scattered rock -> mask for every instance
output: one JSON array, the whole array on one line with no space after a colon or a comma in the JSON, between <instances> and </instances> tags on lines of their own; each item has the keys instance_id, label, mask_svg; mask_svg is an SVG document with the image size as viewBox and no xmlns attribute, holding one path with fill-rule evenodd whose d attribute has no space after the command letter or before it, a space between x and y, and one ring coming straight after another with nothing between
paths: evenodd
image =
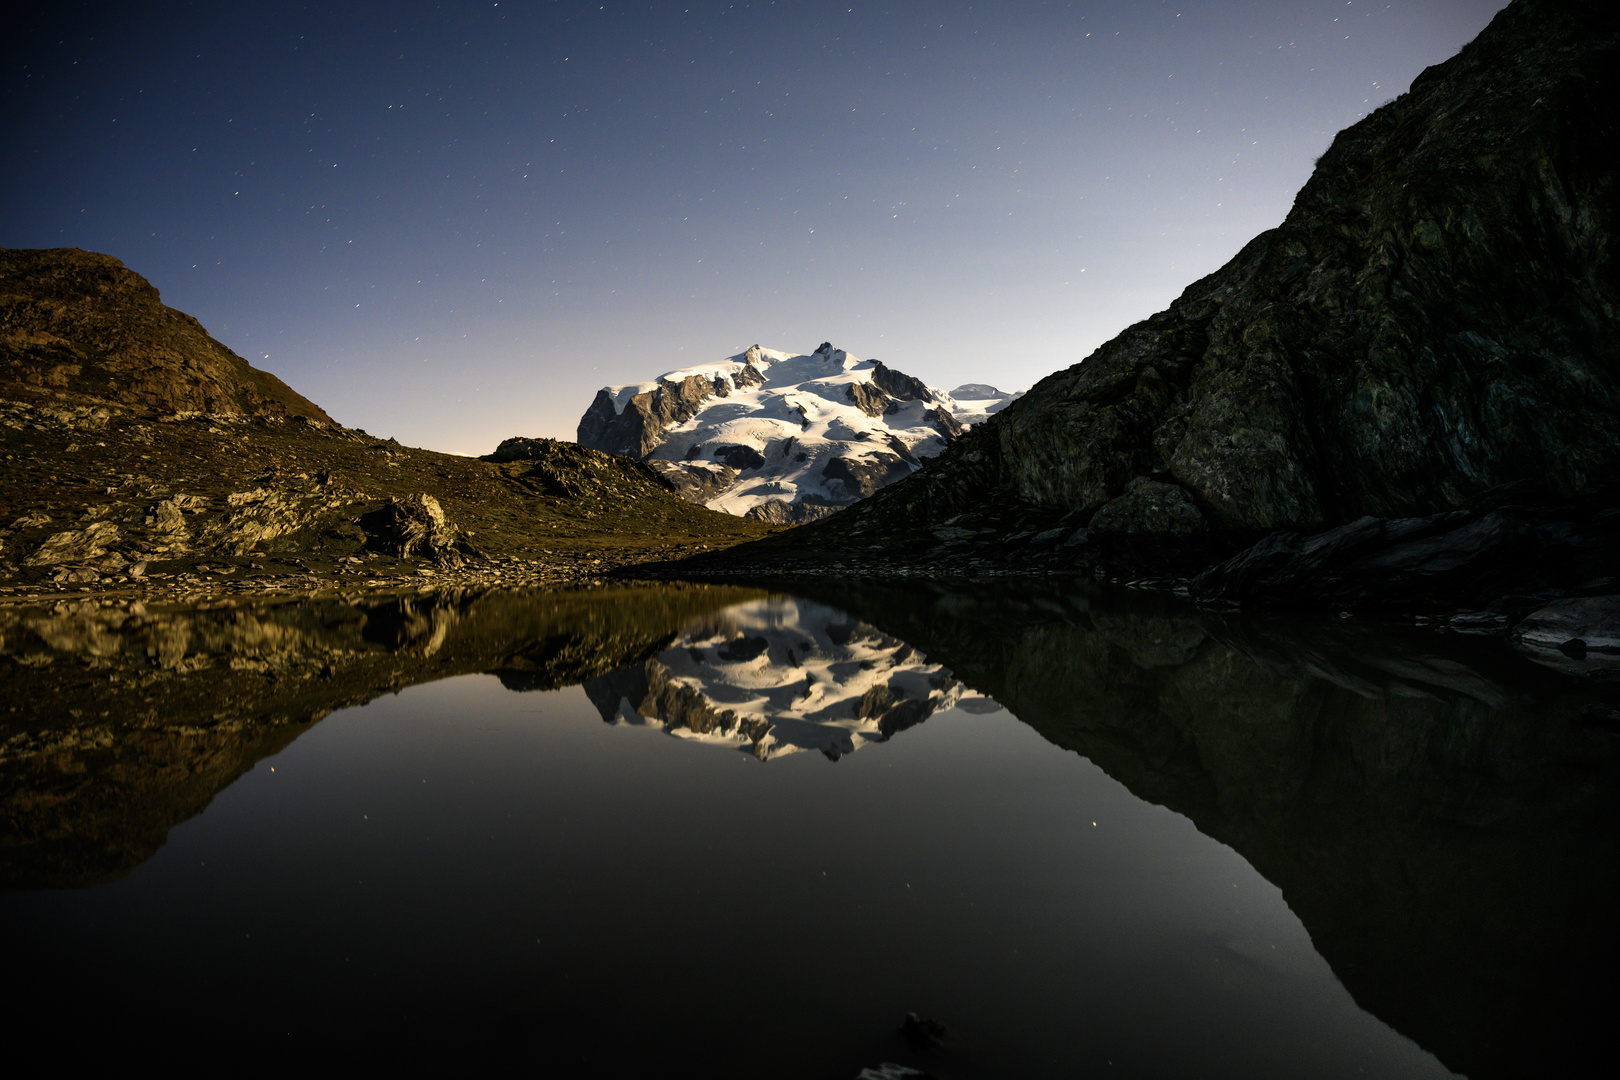
<instances>
[{"instance_id":1,"label":"scattered rock","mask_svg":"<svg viewBox=\"0 0 1620 1080\"><path fill-rule=\"evenodd\" d=\"M49 538L24 561L24 566L46 566L69 562L82 562L102 556L110 546L118 541L120 533L117 526L108 522L96 522L81 530L71 530L56 533Z\"/></svg>"}]
</instances>

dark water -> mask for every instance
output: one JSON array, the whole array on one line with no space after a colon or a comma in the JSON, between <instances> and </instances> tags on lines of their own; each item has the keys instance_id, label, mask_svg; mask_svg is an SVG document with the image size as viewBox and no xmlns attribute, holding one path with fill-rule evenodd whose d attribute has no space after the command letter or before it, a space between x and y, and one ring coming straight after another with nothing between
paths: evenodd
<instances>
[{"instance_id":1,"label":"dark water","mask_svg":"<svg viewBox=\"0 0 1620 1080\"><path fill-rule=\"evenodd\" d=\"M1620 739L1580 718L1614 684L1547 670L1494 641L1346 620L1223 617L1143 596L838 588L808 599L734 589L633 590L565 596L441 596L184 611L72 608L0 615L6 731L1 914L12 1034L118 1055L277 1058L340 1047L369 1060L514 1064L541 1075L833 1076L894 1062L941 1076L1273 1077L1523 1075L1554 1070L1601 1046L1613 1011ZM945 1025L937 1046L905 1036L907 1012Z\"/></svg>"}]
</instances>

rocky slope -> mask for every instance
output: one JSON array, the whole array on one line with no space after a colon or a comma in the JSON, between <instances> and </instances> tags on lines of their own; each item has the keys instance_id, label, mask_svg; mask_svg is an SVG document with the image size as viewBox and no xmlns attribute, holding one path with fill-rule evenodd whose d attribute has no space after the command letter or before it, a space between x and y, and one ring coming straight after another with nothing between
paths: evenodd
<instances>
[{"instance_id":1,"label":"rocky slope","mask_svg":"<svg viewBox=\"0 0 1620 1080\"><path fill-rule=\"evenodd\" d=\"M604 387L578 424L580 445L645 461L665 475L686 498L718 510L781 523L817 520L914 471L920 463L1018 396L973 383L946 394L875 360L860 360L825 342L812 354L793 354L754 347L727 360L666 373L653 383Z\"/></svg>"},{"instance_id":2,"label":"rocky slope","mask_svg":"<svg viewBox=\"0 0 1620 1080\"><path fill-rule=\"evenodd\" d=\"M934 538L942 527L994 543L1008 532L997 520L1009 514L1087 541L1079 561L1126 567L1131 574L1193 572L1278 530L1309 534L1368 518L1391 521L1492 508L1507 484L1518 502L1537 506L1588 495L1616 476L1620 449L1620 284L1610 247L1617 205L1612 153L1620 111L1620 17L1611 6L1574 0L1516 0L1456 57L1421 74L1408 93L1336 136L1281 226L1254 239L1224 268L1189 287L1167 310L1128 329L1079 364L1050 376L921 470L848 513L793 536L794 546L826 549ZM1497 552L1505 560L1525 557L1523 545Z\"/></svg>"},{"instance_id":3,"label":"rocky slope","mask_svg":"<svg viewBox=\"0 0 1620 1080\"><path fill-rule=\"evenodd\" d=\"M490 461L414 449L332 423L321 410L214 342L191 318L162 306L150 285L109 257L68 250L0 253L0 597L114 589L152 595L213 589L306 588L323 582L384 583L423 576L552 583L589 578L613 568L720 547L769 534L770 526L704 510L678 497L658 474L641 463L549 440L525 440Z\"/></svg>"},{"instance_id":4,"label":"rocky slope","mask_svg":"<svg viewBox=\"0 0 1620 1080\"><path fill-rule=\"evenodd\" d=\"M331 423L331 418L272 374L256 369L210 336L194 318L163 305L157 289L114 257L75 249L0 249L0 396L25 401L135 407L163 413L189 412L300 417Z\"/></svg>"},{"instance_id":5,"label":"rocky slope","mask_svg":"<svg viewBox=\"0 0 1620 1080\"><path fill-rule=\"evenodd\" d=\"M422 577L561 583L651 560L664 560L760 537L770 526L705 510L677 497L654 472L637 462L562 443L537 440L503 461L487 461L414 449L358 431L280 415L152 415L0 401L0 597L89 590L132 590L147 595L215 589L309 588L323 581L384 584Z\"/></svg>"}]
</instances>

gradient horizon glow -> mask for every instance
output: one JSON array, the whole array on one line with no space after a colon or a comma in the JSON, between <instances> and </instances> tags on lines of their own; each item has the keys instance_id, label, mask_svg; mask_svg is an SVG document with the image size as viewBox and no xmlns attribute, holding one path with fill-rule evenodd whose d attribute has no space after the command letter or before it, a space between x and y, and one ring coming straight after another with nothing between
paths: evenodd
<instances>
[{"instance_id":1,"label":"gradient horizon glow","mask_svg":"<svg viewBox=\"0 0 1620 1080\"><path fill-rule=\"evenodd\" d=\"M482 454L510 434L569 438L596 390L739 352L751 344L807 352L825 339L947 389L968 381L1019 389L1077 360L1223 263L1256 234L1279 223L1329 140L1478 34L1503 1L1135 3L505 3L55 5L9 27L4 59L0 247L80 247L114 254L251 363L276 373L343 423L433 449Z\"/></svg>"}]
</instances>

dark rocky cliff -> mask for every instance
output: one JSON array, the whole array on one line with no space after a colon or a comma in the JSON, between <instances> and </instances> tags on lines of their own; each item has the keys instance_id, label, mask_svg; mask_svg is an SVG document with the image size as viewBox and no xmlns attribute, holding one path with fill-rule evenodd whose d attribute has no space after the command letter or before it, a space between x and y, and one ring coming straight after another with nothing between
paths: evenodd
<instances>
[{"instance_id":1,"label":"dark rocky cliff","mask_svg":"<svg viewBox=\"0 0 1620 1080\"><path fill-rule=\"evenodd\" d=\"M1569 0L1516 0L1456 57L1422 73L1407 93L1337 136L1281 226L1254 239L1227 266L1189 287L1167 310L1129 328L1082 362L1051 376L921 471L798 540L831 546L857 535L890 539L939 527L992 502L1047 512L1091 529L1093 545L1115 538L1185 572L1278 530L1318 531L1364 517L1399 518L1460 510L1504 483L1528 483L1552 497L1572 497L1613 481L1620 458L1620 284L1610 247L1616 208L1612 148L1620 121L1620 14L1607 5Z\"/></svg>"},{"instance_id":2,"label":"dark rocky cliff","mask_svg":"<svg viewBox=\"0 0 1620 1080\"><path fill-rule=\"evenodd\" d=\"M164 413L267 414L332 422L325 412L270 373L256 369L210 336L195 318L165 306L154 286L109 255L68 249L0 249L0 396L21 400L69 400L138 407Z\"/></svg>"}]
</instances>

